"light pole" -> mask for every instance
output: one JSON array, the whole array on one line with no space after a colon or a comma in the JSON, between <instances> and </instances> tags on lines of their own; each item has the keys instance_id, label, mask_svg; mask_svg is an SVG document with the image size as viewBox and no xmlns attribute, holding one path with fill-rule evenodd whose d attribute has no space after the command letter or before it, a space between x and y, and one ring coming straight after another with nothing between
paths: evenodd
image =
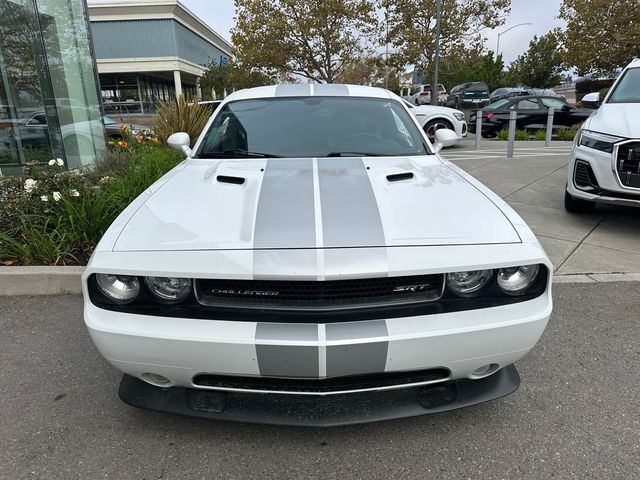
<instances>
[{"instance_id":1,"label":"light pole","mask_svg":"<svg viewBox=\"0 0 640 480\"><path fill-rule=\"evenodd\" d=\"M441 0L436 0L436 22L434 62L434 73L432 86L431 91L431 105L438 105L438 98L439 90L438 86L439 78L439 68L440 46L440 32L441 10Z\"/></svg>"},{"instance_id":2,"label":"light pole","mask_svg":"<svg viewBox=\"0 0 640 480\"><path fill-rule=\"evenodd\" d=\"M500 36L505 34L511 30L517 27L527 25L532 25L532 23L530 22L527 22L523 23L517 24L500 33L498 33L497 37L496 58L496 60L499 54Z\"/></svg>"}]
</instances>

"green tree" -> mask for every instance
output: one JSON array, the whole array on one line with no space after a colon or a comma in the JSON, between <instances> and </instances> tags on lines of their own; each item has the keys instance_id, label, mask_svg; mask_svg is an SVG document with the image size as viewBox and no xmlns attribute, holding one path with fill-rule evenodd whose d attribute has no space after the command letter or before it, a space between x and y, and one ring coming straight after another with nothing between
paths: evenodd
<instances>
[{"instance_id":1,"label":"green tree","mask_svg":"<svg viewBox=\"0 0 640 480\"><path fill-rule=\"evenodd\" d=\"M593 72L609 72L626 65L635 57L640 56L640 0L563 0L559 17L567 22L565 37L564 61L569 66L577 66L578 73L582 75Z\"/></svg>"},{"instance_id":2,"label":"green tree","mask_svg":"<svg viewBox=\"0 0 640 480\"><path fill-rule=\"evenodd\" d=\"M235 90L272 84L275 82L275 78L260 70L255 68L247 68L235 62L230 62L226 65L221 65L214 61L209 65L207 70L200 79L200 85L204 99L211 99L214 89L217 98L221 98L224 92L230 93Z\"/></svg>"},{"instance_id":3,"label":"green tree","mask_svg":"<svg viewBox=\"0 0 640 480\"><path fill-rule=\"evenodd\" d=\"M434 74L433 61L435 52L436 2L420 0L381 0L380 5L386 9L386 17L389 29L389 42L395 47L394 60L397 65L413 64L418 71L426 72L430 75ZM481 31L486 28L494 28L504 24L504 15L510 12L510 0L442 0L442 9L440 31L440 53L442 58L451 58L468 48L478 49L482 42Z\"/></svg>"},{"instance_id":4,"label":"green tree","mask_svg":"<svg viewBox=\"0 0 640 480\"><path fill-rule=\"evenodd\" d=\"M481 47L473 47L460 50L442 59L440 70L440 82L450 87L467 82L480 81L487 83L491 91L503 85L504 73L504 63L501 55L494 59L494 52L485 50Z\"/></svg>"},{"instance_id":5,"label":"green tree","mask_svg":"<svg viewBox=\"0 0 640 480\"><path fill-rule=\"evenodd\" d=\"M236 0L236 23L232 31L232 41L235 46L235 55L239 62L276 75L289 77L293 75L299 75L315 81L333 83L343 74L346 65L362 55L379 27L374 2L367 0L307 0L303 2L296 0Z\"/></svg>"},{"instance_id":6,"label":"green tree","mask_svg":"<svg viewBox=\"0 0 640 480\"><path fill-rule=\"evenodd\" d=\"M563 58L561 51L561 39L562 35L559 29L550 31L546 34L539 37L536 36L530 41L528 50L518 57L510 66L506 79L513 85L521 84L531 87L547 88L552 87L562 82Z\"/></svg>"}]
</instances>

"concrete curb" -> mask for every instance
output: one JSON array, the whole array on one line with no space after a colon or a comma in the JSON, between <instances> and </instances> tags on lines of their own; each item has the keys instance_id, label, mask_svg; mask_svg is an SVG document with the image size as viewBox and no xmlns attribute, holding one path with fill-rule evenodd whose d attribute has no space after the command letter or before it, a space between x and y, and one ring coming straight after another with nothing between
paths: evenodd
<instances>
[{"instance_id":1,"label":"concrete curb","mask_svg":"<svg viewBox=\"0 0 640 480\"><path fill-rule=\"evenodd\" d=\"M81 276L85 267L55 267L39 266L37 267L0 267L0 297L5 296L59 295L60 294L78 294L82 293L81 284Z\"/></svg>"},{"instance_id":2,"label":"concrete curb","mask_svg":"<svg viewBox=\"0 0 640 480\"><path fill-rule=\"evenodd\" d=\"M85 267L43 267L0 267L0 297L7 296L30 296L45 295L82 294L81 277ZM640 273L590 273L584 274L555 275L552 281L556 284L573 283L602 283L640 281Z\"/></svg>"}]
</instances>

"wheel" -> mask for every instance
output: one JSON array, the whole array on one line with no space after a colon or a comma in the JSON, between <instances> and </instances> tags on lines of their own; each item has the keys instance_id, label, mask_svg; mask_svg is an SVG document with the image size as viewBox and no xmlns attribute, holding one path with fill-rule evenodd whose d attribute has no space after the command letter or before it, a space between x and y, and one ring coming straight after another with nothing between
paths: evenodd
<instances>
[{"instance_id":1,"label":"wheel","mask_svg":"<svg viewBox=\"0 0 640 480\"><path fill-rule=\"evenodd\" d=\"M420 105L418 100L417 97L414 101L415 105L418 106Z\"/></svg>"},{"instance_id":2,"label":"wheel","mask_svg":"<svg viewBox=\"0 0 640 480\"><path fill-rule=\"evenodd\" d=\"M595 203L582 200L576 198L572 196L565 190L564 203L565 208L568 212L577 213L587 213L592 212L595 208Z\"/></svg>"},{"instance_id":3,"label":"wheel","mask_svg":"<svg viewBox=\"0 0 640 480\"><path fill-rule=\"evenodd\" d=\"M431 142L433 142L435 138L435 131L442 129L449 129L455 131L455 130L452 124L446 120L442 119L433 119L424 126L424 130L428 137Z\"/></svg>"}]
</instances>

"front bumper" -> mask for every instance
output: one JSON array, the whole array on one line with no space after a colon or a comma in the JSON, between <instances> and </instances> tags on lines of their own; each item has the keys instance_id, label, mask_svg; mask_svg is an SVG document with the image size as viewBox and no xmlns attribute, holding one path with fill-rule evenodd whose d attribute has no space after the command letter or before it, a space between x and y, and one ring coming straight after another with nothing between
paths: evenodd
<instances>
[{"instance_id":1,"label":"front bumper","mask_svg":"<svg viewBox=\"0 0 640 480\"><path fill-rule=\"evenodd\" d=\"M640 191L636 189L623 188L617 180L613 168L613 161L612 154L581 146L573 146L570 161L568 167L568 174L567 191L572 197L591 202L612 205L635 207L640 207ZM585 190L577 187L575 182L576 166L576 161L580 161L589 165L597 183L597 188Z\"/></svg>"},{"instance_id":2,"label":"front bumper","mask_svg":"<svg viewBox=\"0 0 640 480\"><path fill-rule=\"evenodd\" d=\"M507 367L521 358L537 343L548 321L552 306L550 289L542 295L530 301L483 309L393 319L326 324L285 324L238 321L199 320L127 314L103 310L89 303L85 307L85 321L95 345L110 363L129 376L144 379L151 373L165 377L171 382L164 386L226 393L244 403L247 395L263 396L265 391L211 386L198 382L197 377L211 375L230 377L297 379L317 380L367 375L440 369L448 373L427 386L446 385L453 381L467 381L471 384L485 385L473 375L477 369L490 364L500 368ZM306 394L295 392L288 398L309 398L359 396L360 392L333 395L325 394ZM382 389L374 388L363 395L382 394ZM402 385L396 390L414 390L413 385ZM403 396L390 388L385 394ZM126 401L144 406L144 401ZM405 415L396 412L390 417ZM455 401L450 408L457 408Z\"/></svg>"},{"instance_id":3,"label":"front bumper","mask_svg":"<svg viewBox=\"0 0 640 480\"><path fill-rule=\"evenodd\" d=\"M162 412L218 420L314 427L327 427L387 420L447 411L496 399L513 393L519 387L520 379L515 367L511 365L484 379L451 381L436 385L390 391L346 394L329 397L302 397L295 395L261 394L238 392L218 392L176 387L166 389L155 387L133 377L125 375L120 384L119 395L124 402L132 406Z\"/></svg>"}]
</instances>

